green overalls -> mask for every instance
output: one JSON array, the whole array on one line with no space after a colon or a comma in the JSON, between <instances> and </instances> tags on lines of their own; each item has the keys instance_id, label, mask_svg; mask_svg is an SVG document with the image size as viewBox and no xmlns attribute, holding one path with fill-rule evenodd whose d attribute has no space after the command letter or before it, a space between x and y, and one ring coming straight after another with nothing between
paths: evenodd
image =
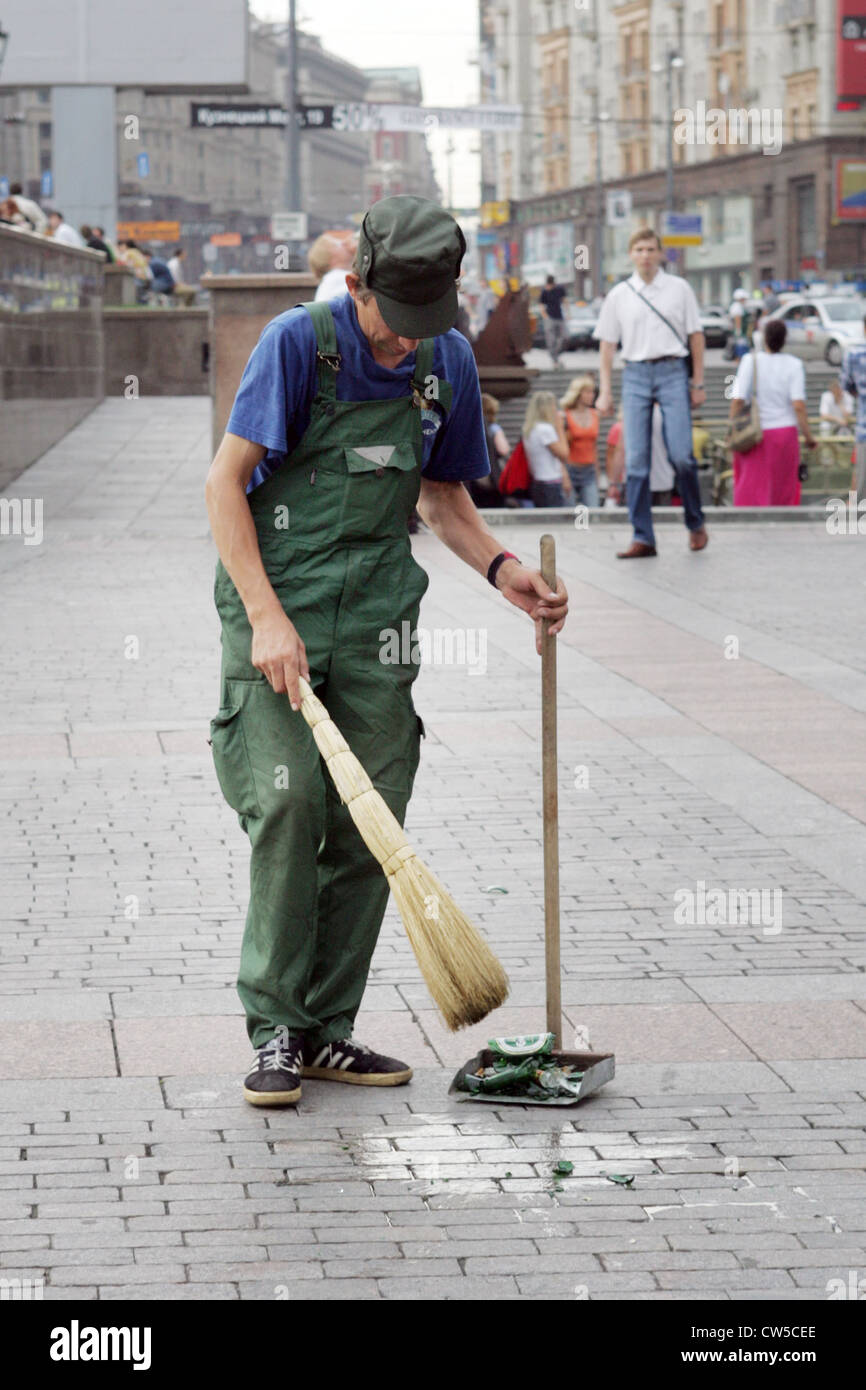
<instances>
[{"instance_id":1,"label":"green overalls","mask_svg":"<svg viewBox=\"0 0 866 1390\"><path fill-rule=\"evenodd\" d=\"M380 660L389 630L414 632L428 577L412 557L407 523L420 491L424 384L432 379L433 338L418 344L412 394L397 399L353 402L336 399L337 342L327 301L304 306L314 322L318 349L318 386L307 431L283 465L248 496L267 576L306 647L312 685L395 816L403 823L419 759L422 726L410 696L418 665ZM262 1046L280 1024L318 1044L350 1036L390 891L384 874L340 801L302 714L251 665L251 628L237 590L219 562L214 596L222 622L221 706L211 725L214 761L221 788L251 841L250 896L237 985L253 1047ZM439 382L438 397L450 403L450 386Z\"/></svg>"}]
</instances>

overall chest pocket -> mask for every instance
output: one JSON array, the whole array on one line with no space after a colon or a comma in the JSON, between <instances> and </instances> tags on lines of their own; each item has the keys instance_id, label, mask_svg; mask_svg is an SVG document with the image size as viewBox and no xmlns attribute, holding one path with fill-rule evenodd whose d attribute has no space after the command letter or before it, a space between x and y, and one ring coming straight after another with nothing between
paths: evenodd
<instances>
[{"instance_id":1,"label":"overall chest pocket","mask_svg":"<svg viewBox=\"0 0 866 1390\"><path fill-rule=\"evenodd\" d=\"M353 542L364 540L380 540L405 536L409 517L419 495L421 474L415 450L409 440L393 444L375 444L344 447L343 454L346 472L340 529L344 538Z\"/></svg>"},{"instance_id":2,"label":"overall chest pocket","mask_svg":"<svg viewBox=\"0 0 866 1390\"><path fill-rule=\"evenodd\" d=\"M396 470L400 472L409 472L417 467L417 460L413 446L408 440L395 444L374 444L365 446L345 447L344 456L347 471L351 475L371 473L383 478L386 470Z\"/></svg>"}]
</instances>

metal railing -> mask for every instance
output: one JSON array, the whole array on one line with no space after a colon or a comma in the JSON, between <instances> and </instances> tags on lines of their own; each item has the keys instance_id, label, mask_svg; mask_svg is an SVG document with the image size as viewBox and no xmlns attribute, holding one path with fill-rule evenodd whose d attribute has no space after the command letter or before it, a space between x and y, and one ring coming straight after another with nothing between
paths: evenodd
<instances>
[{"instance_id":1,"label":"metal railing","mask_svg":"<svg viewBox=\"0 0 866 1390\"><path fill-rule=\"evenodd\" d=\"M804 437L800 435L800 458L808 465L809 475L802 488L802 502L819 501L834 496L846 497L851 484L852 470L852 455L855 441L854 434L820 435L820 421L809 420L817 443L812 451L806 447ZM710 437L703 450L700 462L701 471L711 470L710 494L713 504L721 506L732 505L733 480L732 451L728 436L729 420L701 420L700 427L708 432Z\"/></svg>"}]
</instances>

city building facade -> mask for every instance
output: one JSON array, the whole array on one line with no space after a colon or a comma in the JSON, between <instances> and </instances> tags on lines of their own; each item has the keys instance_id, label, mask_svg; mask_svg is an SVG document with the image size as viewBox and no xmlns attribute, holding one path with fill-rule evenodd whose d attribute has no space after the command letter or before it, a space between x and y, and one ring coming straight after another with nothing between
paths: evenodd
<instances>
[{"instance_id":1,"label":"city building facade","mask_svg":"<svg viewBox=\"0 0 866 1390\"><path fill-rule=\"evenodd\" d=\"M187 93L167 94L123 87L115 93L119 223L137 232L145 245L180 240L187 250L185 273L192 278L207 269L219 271L272 269L271 213L287 210L287 138L284 124L260 128L192 127L192 103L237 104L285 108L287 47L286 25L269 24L249 16L249 92L243 96ZM367 172L376 139L371 133L307 128L300 135L301 210L307 212L310 240L327 228L351 226L363 210L370 181ZM21 182L30 196L50 206L52 199L50 184L52 133L50 88L38 88L0 94L0 177ZM361 69L328 52L314 35L298 34L298 100L306 104L366 101L370 81ZM423 170L424 137L414 136L409 158ZM161 235L148 236L146 228L163 223Z\"/></svg>"},{"instance_id":2,"label":"city building facade","mask_svg":"<svg viewBox=\"0 0 866 1390\"><path fill-rule=\"evenodd\" d=\"M546 270L567 281L579 297L592 298L628 271L627 242L633 228L647 223L661 229L665 210L702 217L702 244L669 250L670 260L694 285L703 302L726 301L735 287L866 274L866 166L862 157L866 119L866 70L859 77L844 53L845 0L629 0L619 4L585 0L480 0L481 101L523 101L524 130L483 138L482 202L509 206L509 217L496 231L501 247L517 246L523 277L535 284Z\"/></svg>"},{"instance_id":3,"label":"city building facade","mask_svg":"<svg viewBox=\"0 0 866 1390\"><path fill-rule=\"evenodd\" d=\"M364 200L365 206L383 197L399 194L411 194L440 202L441 197L426 136L423 131L377 131L372 135L369 164L366 171ZM368 102L419 106L424 104L420 71L414 67L402 68L369 68L364 70Z\"/></svg>"}]
</instances>

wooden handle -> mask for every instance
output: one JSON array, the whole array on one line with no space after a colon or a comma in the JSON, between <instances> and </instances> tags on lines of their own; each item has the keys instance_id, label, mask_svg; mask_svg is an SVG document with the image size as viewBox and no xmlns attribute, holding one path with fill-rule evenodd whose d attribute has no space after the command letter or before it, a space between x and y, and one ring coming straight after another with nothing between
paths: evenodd
<instances>
[{"instance_id":1,"label":"wooden handle","mask_svg":"<svg viewBox=\"0 0 866 1390\"><path fill-rule=\"evenodd\" d=\"M556 1049L561 1048L561 976L560 951L557 750L557 706L556 639L549 634L550 619L543 619L542 627L542 748L546 987L547 1031L554 1033ZM553 592L556 587L555 541L552 534L544 534L540 543L542 577Z\"/></svg>"},{"instance_id":2,"label":"wooden handle","mask_svg":"<svg viewBox=\"0 0 866 1390\"><path fill-rule=\"evenodd\" d=\"M301 699L300 711L310 727L314 728L315 724L329 719L328 712L318 699L308 682L301 676L299 676L299 691Z\"/></svg>"}]
</instances>

